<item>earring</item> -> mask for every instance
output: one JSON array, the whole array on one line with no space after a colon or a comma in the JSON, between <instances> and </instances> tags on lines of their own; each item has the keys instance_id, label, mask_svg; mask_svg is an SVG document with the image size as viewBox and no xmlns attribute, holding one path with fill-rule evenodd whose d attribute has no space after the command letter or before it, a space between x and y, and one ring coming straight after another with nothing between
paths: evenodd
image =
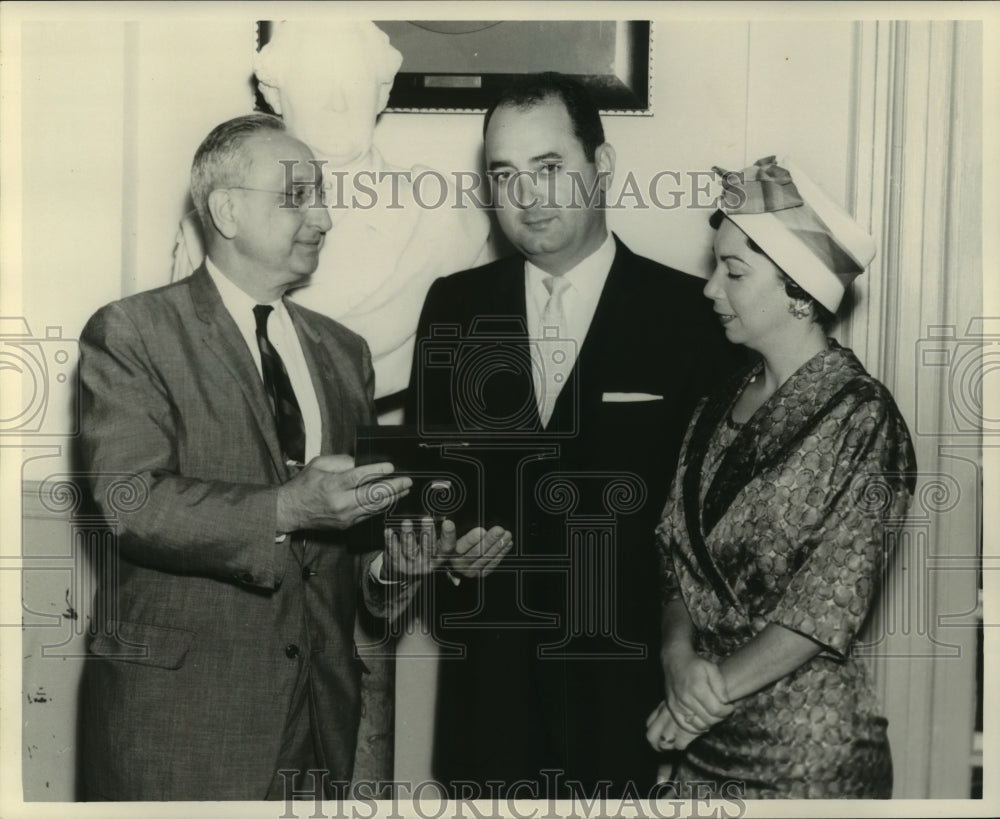
<instances>
[{"instance_id":1,"label":"earring","mask_svg":"<svg viewBox=\"0 0 1000 819\"><path fill-rule=\"evenodd\" d=\"M803 319L807 317L811 314L811 309L808 302L793 301L788 304L788 311L797 319Z\"/></svg>"}]
</instances>

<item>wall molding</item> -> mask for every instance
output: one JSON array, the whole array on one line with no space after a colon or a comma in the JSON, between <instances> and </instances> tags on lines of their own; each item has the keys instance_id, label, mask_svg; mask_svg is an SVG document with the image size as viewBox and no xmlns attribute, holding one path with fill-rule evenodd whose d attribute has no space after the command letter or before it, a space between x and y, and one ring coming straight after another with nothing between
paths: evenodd
<instances>
[{"instance_id":1,"label":"wall molding","mask_svg":"<svg viewBox=\"0 0 1000 819\"><path fill-rule=\"evenodd\" d=\"M67 521L71 519L70 509L61 509L51 504L43 503L45 481L30 479L22 480L21 491L22 519L58 519Z\"/></svg>"},{"instance_id":2,"label":"wall molding","mask_svg":"<svg viewBox=\"0 0 1000 819\"><path fill-rule=\"evenodd\" d=\"M940 346L943 357L957 348L970 321L981 314L981 190L976 166L981 164L981 86L975 70L981 63L981 27L978 23L882 21L856 24L854 151L850 184L856 218L872 230L879 251L867 275L856 280L856 311L844 325L845 343L854 348L869 370L891 389L913 435L920 475L913 509L887 580L884 605L875 614L868 633L885 635L879 648L871 653L871 667L889 723L895 766L895 798L969 797L975 699L974 628L940 628L945 619L976 607L976 571L940 571L940 562L965 559L976 566L981 548L981 451L953 427L952 403L964 397L954 394L948 366L928 367L923 356L928 347ZM956 486L956 503L919 519L918 499L934 492L936 476L945 476ZM963 464L949 453L949 443L963 449Z\"/></svg>"}]
</instances>

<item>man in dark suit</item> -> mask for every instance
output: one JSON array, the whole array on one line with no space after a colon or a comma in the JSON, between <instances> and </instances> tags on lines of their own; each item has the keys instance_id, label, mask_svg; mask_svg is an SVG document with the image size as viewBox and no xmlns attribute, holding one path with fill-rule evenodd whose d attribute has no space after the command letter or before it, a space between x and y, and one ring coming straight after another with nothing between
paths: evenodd
<instances>
[{"instance_id":1,"label":"man in dark suit","mask_svg":"<svg viewBox=\"0 0 1000 819\"><path fill-rule=\"evenodd\" d=\"M636 255L607 230L603 205L616 160L596 110L583 86L557 74L534 76L502 96L484 120L485 153L501 228L520 254L438 280L430 290L420 319L408 417L427 435L461 437L464 456L483 461L483 515L514 529L516 547L487 579L438 582L433 601L434 634L442 647L434 761L435 774L458 796L488 795L498 787L512 797L568 796L575 792L630 793L630 783L644 796L653 785L659 761L645 741L645 718L664 694L659 661L658 554L653 537L689 417L698 398L730 368L728 351L702 291L703 281Z\"/></svg>"},{"instance_id":2,"label":"man in dark suit","mask_svg":"<svg viewBox=\"0 0 1000 819\"><path fill-rule=\"evenodd\" d=\"M487 569L509 541L501 530L470 532L456 543L454 527L444 526L438 554L429 554L428 543L402 545L394 536L386 553L363 555L348 542L351 528L388 507L409 490L410 479L392 475L389 463L353 467L355 426L373 423L373 372L366 342L337 323L283 299L286 291L309 281L330 223L310 151L274 117L253 114L221 124L200 145L192 167L192 196L208 237L208 259L188 279L110 304L96 313L81 335L81 377L84 417L81 451L97 504L116 531L115 550L102 572L83 695L84 789L91 800L241 800L331 795L351 777L358 725L360 664L353 638L359 587L372 611L384 612L388 598L401 605L415 584L387 585L382 580L425 572L450 554L459 573Z\"/></svg>"}]
</instances>

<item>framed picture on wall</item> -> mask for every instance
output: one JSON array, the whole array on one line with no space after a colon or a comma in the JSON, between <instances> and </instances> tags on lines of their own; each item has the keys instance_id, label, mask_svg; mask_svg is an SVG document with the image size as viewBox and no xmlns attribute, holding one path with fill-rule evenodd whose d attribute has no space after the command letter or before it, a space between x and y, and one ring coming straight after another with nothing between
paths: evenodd
<instances>
[{"instance_id":1,"label":"framed picture on wall","mask_svg":"<svg viewBox=\"0 0 1000 819\"><path fill-rule=\"evenodd\" d=\"M396 75L387 110L395 112L480 112L521 75L545 71L556 71L576 77L586 85L604 114L652 115L651 82L651 45L652 25L650 21L559 21L375 21L403 56L402 68ZM258 22L258 48L270 39L271 22Z\"/></svg>"}]
</instances>

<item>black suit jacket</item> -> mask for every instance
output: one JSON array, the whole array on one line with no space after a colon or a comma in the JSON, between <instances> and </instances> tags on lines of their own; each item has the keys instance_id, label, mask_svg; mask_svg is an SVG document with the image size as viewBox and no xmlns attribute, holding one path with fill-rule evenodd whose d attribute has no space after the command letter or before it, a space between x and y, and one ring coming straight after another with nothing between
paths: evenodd
<instances>
[{"instance_id":1,"label":"black suit jacket","mask_svg":"<svg viewBox=\"0 0 1000 819\"><path fill-rule=\"evenodd\" d=\"M586 337L546 429L540 424L530 373L529 343L526 327L524 259L517 256L437 280L428 293L418 328L408 418L426 433L454 430L462 443L461 457L478 461L481 485L468 492L468 506L487 524L500 523L514 531L515 547L496 572L481 582L439 583L429 610L442 651L435 754L435 774L444 781L530 780L539 783L539 795L566 792L562 779L576 779L588 787L607 779L621 792L629 780L646 789L653 784L658 760L644 741L644 720L664 694L659 661L659 560L653 536L695 401L730 370L733 356L702 292L703 281L634 254L617 238L616 255ZM540 771L547 768L563 771L559 782Z\"/></svg>"}]
</instances>

